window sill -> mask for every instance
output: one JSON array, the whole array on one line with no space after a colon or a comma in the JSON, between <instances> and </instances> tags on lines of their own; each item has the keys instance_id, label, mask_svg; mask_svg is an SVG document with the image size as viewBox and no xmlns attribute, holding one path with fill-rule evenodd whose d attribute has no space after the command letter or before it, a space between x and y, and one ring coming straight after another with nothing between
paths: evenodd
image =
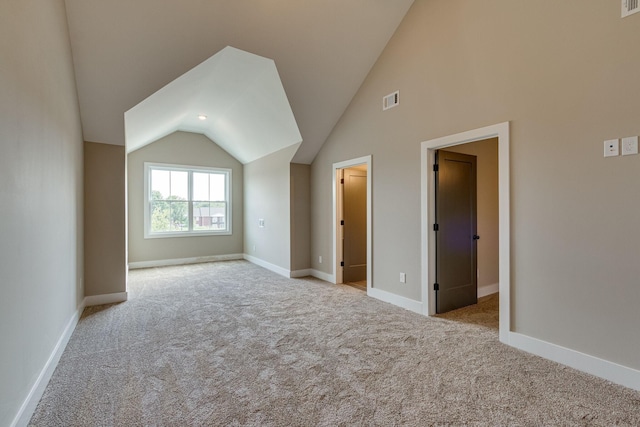
<instances>
[{"instance_id":1,"label":"window sill","mask_svg":"<svg viewBox=\"0 0 640 427\"><path fill-rule=\"evenodd\" d=\"M155 233L151 234L145 233L144 239L172 238L196 237L219 236L223 236L232 235L232 231L213 231L179 232Z\"/></svg>"}]
</instances>

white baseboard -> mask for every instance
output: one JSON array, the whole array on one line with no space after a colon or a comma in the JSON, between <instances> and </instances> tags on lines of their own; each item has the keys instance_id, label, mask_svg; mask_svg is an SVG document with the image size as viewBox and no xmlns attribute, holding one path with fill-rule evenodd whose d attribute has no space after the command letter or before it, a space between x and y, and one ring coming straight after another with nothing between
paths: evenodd
<instances>
[{"instance_id":1,"label":"white baseboard","mask_svg":"<svg viewBox=\"0 0 640 427\"><path fill-rule=\"evenodd\" d=\"M385 291L375 288L368 288L367 293L368 296L378 299L382 301L387 302L419 314L423 314L423 306L421 302L404 297Z\"/></svg>"},{"instance_id":2,"label":"white baseboard","mask_svg":"<svg viewBox=\"0 0 640 427\"><path fill-rule=\"evenodd\" d=\"M86 296L83 303L85 307L108 304L123 302L127 301L128 297L128 292L120 292L116 293L105 294L90 296Z\"/></svg>"},{"instance_id":3,"label":"white baseboard","mask_svg":"<svg viewBox=\"0 0 640 427\"><path fill-rule=\"evenodd\" d=\"M10 425L12 427L18 427L27 426L53 374L85 307L85 301L83 301L69 320L64 330L52 352L22 405L14 419Z\"/></svg>"},{"instance_id":4,"label":"white baseboard","mask_svg":"<svg viewBox=\"0 0 640 427\"><path fill-rule=\"evenodd\" d=\"M297 278L306 277L311 275L311 269L303 269L301 270L296 270L290 271L290 277L293 278Z\"/></svg>"},{"instance_id":5,"label":"white baseboard","mask_svg":"<svg viewBox=\"0 0 640 427\"><path fill-rule=\"evenodd\" d=\"M157 260L149 261L131 262L127 265L130 270L137 269L159 267L179 265L184 265L220 261L239 260L243 259L243 254L222 254L224 255L219 255L185 258L175 259Z\"/></svg>"},{"instance_id":6,"label":"white baseboard","mask_svg":"<svg viewBox=\"0 0 640 427\"><path fill-rule=\"evenodd\" d=\"M335 277L331 274L319 271L314 269L310 269L310 275L321 280L323 280L330 283L334 283L335 285Z\"/></svg>"},{"instance_id":7,"label":"white baseboard","mask_svg":"<svg viewBox=\"0 0 640 427\"><path fill-rule=\"evenodd\" d=\"M290 270L281 267L263 260L259 258L246 254L243 255L245 260L249 261L252 263L274 272L285 277L289 278L291 273Z\"/></svg>"},{"instance_id":8,"label":"white baseboard","mask_svg":"<svg viewBox=\"0 0 640 427\"><path fill-rule=\"evenodd\" d=\"M519 349L556 362L587 373L610 381L623 386L640 391L640 371L632 368L627 367L602 359L544 341L514 332L510 332L508 344Z\"/></svg>"},{"instance_id":9,"label":"white baseboard","mask_svg":"<svg viewBox=\"0 0 640 427\"><path fill-rule=\"evenodd\" d=\"M478 286L477 293L478 293L477 297L479 298L493 294L499 292L499 283L493 283L495 284L486 285L479 287Z\"/></svg>"}]
</instances>

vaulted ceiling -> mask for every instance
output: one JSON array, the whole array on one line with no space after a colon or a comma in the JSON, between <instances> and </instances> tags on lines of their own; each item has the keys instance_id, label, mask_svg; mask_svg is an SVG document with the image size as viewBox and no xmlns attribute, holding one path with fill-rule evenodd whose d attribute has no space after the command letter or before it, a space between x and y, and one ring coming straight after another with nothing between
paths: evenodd
<instances>
[{"instance_id":1,"label":"vaulted ceiling","mask_svg":"<svg viewBox=\"0 0 640 427\"><path fill-rule=\"evenodd\" d=\"M204 134L238 160L245 164L282 149L301 142L301 136L273 60L230 47L226 47L215 55L198 65L147 98L125 113L125 132L127 152L132 152L178 130Z\"/></svg>"},{"instance_id":2,"label":"vaulted ceiling","mask_svg":"<svg viewBox=\"0 0 640 427\"><path fill-rule=\"evenodd\" d=\"M303 142L294 158L295 162L310 163L321 147L411 5L412 0L113 0L66 0L66 4L84 137L88 141L125 145L124 114L157 91L228 46L274 60ZM264 144L256 142L256 150L248 149L247 160L264 154Z\"/></svg>"}]
</instances>

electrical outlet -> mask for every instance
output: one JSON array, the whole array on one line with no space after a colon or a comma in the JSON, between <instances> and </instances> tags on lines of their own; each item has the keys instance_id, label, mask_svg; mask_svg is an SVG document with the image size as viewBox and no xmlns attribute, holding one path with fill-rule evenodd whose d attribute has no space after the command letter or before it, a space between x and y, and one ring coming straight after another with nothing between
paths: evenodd
<instances>
[{"instance_id":1,"label":"electrical outlet","mask_svg":"<svg viewBox=\"0 0 640 427\"><path fill-rule=\"evenodd\" d=\"M402 283L406 283L406 274L401 272L400 275L400 282Z\"/></svg>"},{"instance_id":2,"label":"electrical outlet","mask_svg":"<svg viewBox=\"0 0 640 427\"><path fill-rule=\"evenodd\" d=\"M622 156L638 154L638 136L633 136L635 137L628 137L622 138Z\"/></svg>"},{"instance_id":3,"label":"electrical outlet","mask_svg":"<svg viewBox=\"0 0 640 427\"><path fill-rule=\"evenodd\" d=\"M258 224L259 228L264 228L265 226L265 220L263 219L258 219Z\"/></svg>"},{"instance_id":4,"label":"electrical outlet","mask_svg":"<svg viewBox=\"0 0 640 427\"><path fill-rule=\"evenodd\" d=\"M323 261L321 254L318 258L318 261L321 265Z\"/></svg>"},{"instance_id":5,"label":"electrical outlet","mask_svg":"<svg viewBox=\"0 0 640 427\"><path fill-rule=\"evenodd\" d=\"M253 245L253 252L257 251L256 250L256 245Z\"/></svg>"}]
</instances>

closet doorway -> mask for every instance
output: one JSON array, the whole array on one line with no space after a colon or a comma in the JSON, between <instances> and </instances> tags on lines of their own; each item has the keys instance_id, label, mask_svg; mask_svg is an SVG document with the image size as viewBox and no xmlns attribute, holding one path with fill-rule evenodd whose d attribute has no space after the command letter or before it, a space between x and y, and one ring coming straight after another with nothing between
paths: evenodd
<instances>
[{"instance_id":1,"label":"closet doorway","mask_svg":"<svg viewBox=\"0 0 640 427\"><path fill-rule=\"evenodd\" d=\"M371 244L370 232L371 228L370 215L371 200L370 191L371 175L369 157L334 164L335 195L334 199L335 257L335 278L337 284L346 284L367 291L371 286L370 264Z\"/></svg>"}]
</instances>

